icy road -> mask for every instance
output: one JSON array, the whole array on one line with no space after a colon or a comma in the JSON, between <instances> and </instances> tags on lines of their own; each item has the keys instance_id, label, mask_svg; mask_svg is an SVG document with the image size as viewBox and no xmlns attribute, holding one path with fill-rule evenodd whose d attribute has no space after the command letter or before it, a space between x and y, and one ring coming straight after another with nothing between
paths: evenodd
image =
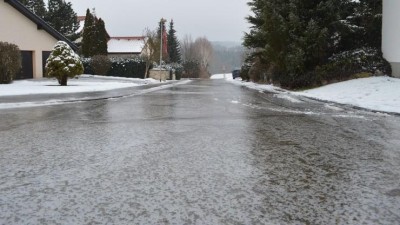
<instances>
[{"instance_id":1,"label":"icy road","mask_svg":"<svg viewBox=\"0 0 400 225\"><path fill-rule=\"evenodd\" d=\"M301 97L279 96L247 89L222 81L196 81L162 90L124 98L39 107L0 110L0 224L263 224L400 224L400 117L357 110L341 106L316 102Z\"/></svg>"}]
</instances>

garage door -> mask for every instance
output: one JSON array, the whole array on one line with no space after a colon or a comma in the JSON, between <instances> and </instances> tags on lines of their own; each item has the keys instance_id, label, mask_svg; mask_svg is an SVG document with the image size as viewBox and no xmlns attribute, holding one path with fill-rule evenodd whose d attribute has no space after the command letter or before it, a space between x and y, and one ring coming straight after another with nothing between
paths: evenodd
<instances>
[{"instance_id":1,"label":"garage door","mask_svg":"<svg viewBox=\"0 0 400 225\"><path fill-rule=\"evenodd\" d=\"M21 51L22 63L22 67L19 73L17 74L16 79L32 79L33 77L33 56L32 58L33 52L31 51Z\"/></svg>"}]
</instances>

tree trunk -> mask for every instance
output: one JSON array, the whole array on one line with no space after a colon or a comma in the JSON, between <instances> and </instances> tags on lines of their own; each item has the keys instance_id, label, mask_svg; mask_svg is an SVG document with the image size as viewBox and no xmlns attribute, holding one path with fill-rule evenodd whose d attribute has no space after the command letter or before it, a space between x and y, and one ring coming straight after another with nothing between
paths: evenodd
<instances>
[{"instance_id":1,"label":"tree trunk","mask_svg":"<svg viewBox=\"0 0 400 225\"><path fill-rule=\"evenodd\" d=\"M64 76L58 80L60 85L63 86L67 86L67 82L68 78L67 76Z\"/></svg>"}]
</instances>

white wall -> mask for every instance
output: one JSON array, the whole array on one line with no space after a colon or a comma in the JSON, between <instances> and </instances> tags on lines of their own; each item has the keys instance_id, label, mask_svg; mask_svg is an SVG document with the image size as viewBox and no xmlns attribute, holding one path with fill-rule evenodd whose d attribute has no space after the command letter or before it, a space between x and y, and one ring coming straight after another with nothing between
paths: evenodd
<instances>
[{"instance_id":1,"label":"white wall","mask_svg":"<svg viewBox=\"0 0 400 225\"><path fill-rule=\"evenodd\" d=\"M7 42L15 44L19 46L20 50L27 51L33 51L33 74L34 78L38 78L43 77L42 62L42 51L51 51L58 40L43 30L38 30L37 25L14 8L3 0L0 0L0 41Z\"/></svg>"},{"instance_id":2,"label":"white wall","mask_svg":"<svg viewBox=\"0 0 400 225\"><path fill-rule=\"evenodd\" d=\"M393 76L400 77L400 0L383 0L383 11L382 44L382 49L384 57L392 64Z\"/></svg>"}]
</instances>

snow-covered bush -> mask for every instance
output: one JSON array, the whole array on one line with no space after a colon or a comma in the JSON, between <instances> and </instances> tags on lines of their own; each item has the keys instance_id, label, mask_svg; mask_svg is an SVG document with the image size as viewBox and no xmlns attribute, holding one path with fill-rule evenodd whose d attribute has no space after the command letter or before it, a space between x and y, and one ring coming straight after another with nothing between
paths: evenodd
<instances>
[{"instance_id":1,"label":"snow-covered bush","mask_svg":"<svg viewBox=\"0 0 400 225\"><path fill-rule=\"evenodd\" d=\"M0 84L6 84L11 83L20 69L21 67L21 57L19 48L16 45L5 42L0 42Z\"/></svg>"},{"instance_id":2,"label":"snow-covered bush","mask_svg":"<svg viewBox=\"0 0 400 225\"><path fill-rule=\"evenodd\" d=\"M323 82L339 81L346 80L352 78L356 74L364 73L368 73L372 75L391 75L391 67L389 63L384 59L380 50L373 48L362 48L349 51L345 51L335 55L329 58L329 62L327 64L317 68L317 73Z\"/></svg>"},{"instance_id":3,"label":"snow-covered bush","mask_svg":"<svg viewBox=\"0 0 400 225\"><path fill-rule=\"evenodd\" d=\"M91 63L91 67L93 71L96 75L107 75L107 72L110 70L111 66L111 61L108 56L102 55L96 55L92 57Z\"/></svg>"},{"instance_id":4,"label":"snow-covered bush","mask_svg":"<svg viewBox=\"0 0 400 225\"><path fill-rule=\"evenodd\" d=\"M67 84L68 78L73 78L77 75L83 74L83 66L81 61L78 55L72 50L68 44L62 41L56 42L56 44L52 52L46 62L46 69L45 67L47 77L52 77L56 78L61 86L66 86Z\"/></svg>"}]
</instances>

